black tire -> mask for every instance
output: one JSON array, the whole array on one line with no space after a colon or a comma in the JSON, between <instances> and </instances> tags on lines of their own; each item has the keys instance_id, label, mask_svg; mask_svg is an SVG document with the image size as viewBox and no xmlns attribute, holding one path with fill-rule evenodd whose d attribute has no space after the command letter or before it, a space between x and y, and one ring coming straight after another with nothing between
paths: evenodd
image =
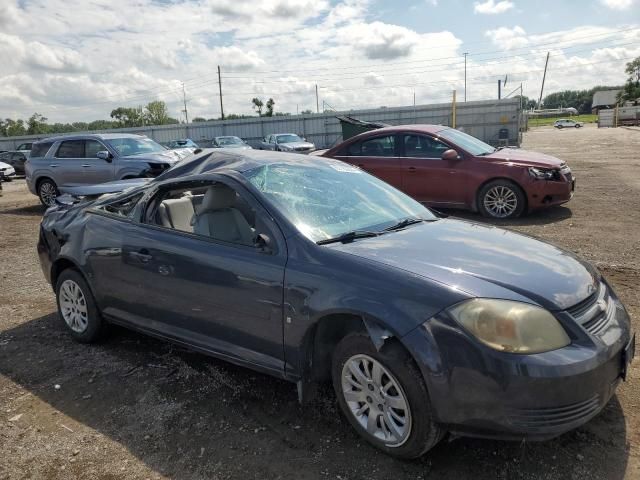
<instances>
[{"instance_id":1,"label":"black tire","mask_svg":"<svg viewBox=\"0 0 640 480\"><path fill-rule=\"evenodd\" d=\"M511 219L516 218L522 215L526 207L526 196L520 187L515 183L505 179L498 179L485 184L478 193L477 201L478 209L482 215L489 218L506 219ZM487 196L494 188L503 188L513 192L516 202L515 208L506 215L501 215L484 204ZM511 198L510 194L507 195Z\"/></svg>"},{"instance_id":2,"label":"black tire","mask_svg":"<svg viewBox=\"0 0 640 480\"><path fill-rule=\"evenodd\" d=\"M401 345L388 340L378 352L367 335L360 333L353 333L344 337L338 344L333 352L332 365L332 380L338 403L344 415L356 431L369 443L391 456L404 459L413 459L421 456L436 445L441 440L445 433L434 420L430 404L428 392L423 378L414 361ZM345 363L356 355L365 355L374 359L393 375L403 391L408 402L412 420L410 432L404 443L397 446L389 446L383 441L368 433L355 417L345 399L342 384L342 373Z\"/></svg>"},{"instance_id":3,"label":"black tire","mask_svg":"<svg viewBox=\"0 0 640 480\"><path fill-rule=\"evenodd\" d=\"M82 343L94 343L103 339L106 335L108 329L108 325L102 317L97 307L91 291L83 276L75 269L70 268L63 271L59 276L56 283L56 295L59 317L68 332L72 335L74 339ZM62 286L66 280L76 283L82 293L86 304L87 320L86 328L80 332L73 330L69 324L65 321L62 310L61 305Z\"/></svg>"},{"instance_id":4,"label":"black tire","mask_svg":"<svg viewBox=\"0 0 640 480\"><path fill-rule=\"evenodd\" d=\"M37 190L38 196L43 206L49 207L55 204L55 197L50 202L50 195L48 195L49 189L53 189L55 196L59 195L59 190L58 192L57 186L54 181L48 178L45 178L38 181L37 186Z\"/></svg>"}]
</instances>

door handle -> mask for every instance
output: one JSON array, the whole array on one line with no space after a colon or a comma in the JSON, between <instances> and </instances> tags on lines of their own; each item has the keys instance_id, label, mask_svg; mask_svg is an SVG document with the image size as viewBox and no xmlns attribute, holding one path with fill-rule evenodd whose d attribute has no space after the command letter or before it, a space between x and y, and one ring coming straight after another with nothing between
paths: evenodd
<instances>
[{"instance_id":1,"label":"door handle","mask_svg":"<svg viewBox=\"0 0 640 480\"><path fill-rule=\"evenodd\" d=\"M143 263L148 263L153 257L153 256L149 254L148 250L144 249L143 249L138 252L129 252L129 256L132 258L136 259Z\"/></svg>"},{"instance_id":2,"label":"door handle","mask_svg":"<svg viewBox=\"0 0 640 480\"><path fill-rule=\"evenodd\" d=\"M85 168L91 167L91 165L89 164L83 164L82 167Z\"/></svg>"},{"instance_id":3,"label":"door handle","mask_svg":"<svg viewBox=\"0 0 640 480\"><path fill-rule=\"evenodd\" d=\"M417 169L416 167L408 167L408 171L410 172L414 172L418 170Z\"/></svg>"},{"instance_id":4,"label":"door handle","mask_svg":"<svg viewBox=\"0 0 640 480\"><path fill-rule=\"evenodd\" d=\"M49 167L53 168L57 168L58 166L58 164L50 164Z\"/></svg>"}]
</instances>

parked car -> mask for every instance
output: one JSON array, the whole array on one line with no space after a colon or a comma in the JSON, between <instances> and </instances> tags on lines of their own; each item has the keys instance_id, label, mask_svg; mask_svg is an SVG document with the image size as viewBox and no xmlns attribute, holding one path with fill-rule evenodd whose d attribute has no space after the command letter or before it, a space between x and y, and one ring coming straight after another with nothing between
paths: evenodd
<instances>
[{"instance_id":1,"label":"parked car","mask_svg":"<svg viewBox=\"0 0 640 480\"><path fill-rule=\"evenodd\" d=\"M252 149L252 147L239 137L235 136L220 136L214 137L211 141L211 147L216 148L231 148L248 149Z\"/></svg>"},{"instance_id":2,"label":"parked car","mask_svg":"<svg viewBox=\"0 0 640 480\"><path fill-rule=\"evenodd\" d=\"M8 151L6 152L0 153L0 161L1 161L10 165L14 168L17 175L25 175L25 164L27 160L27 154L23 151Z\"/></svg>"},{"instance_id":3,"label":"parked car","mask_svg":"<svg viewBox=\"0 0 640 480\"><path fill-rule=\"evenodd\" d=\"M458 130L447 127L432 125L405 125L378 129L358 135L326 151L323 156L342 160L357 166L373 174L421 202L434 207L452 207L478 211L485 216L497 218L516 218L525 212L568 202L572 197L575 186L575 178L565 162L549 155L508 148L496 148Z\"/></svg>"},{"instance_id":4,"label":"parked car","mask_svg":"<svg viewBox=\"0 0 640 480\"><path fill-rule=\"evenodd\" d=\"M103 134L69 135L50 138L34 143L31 155L25 169L27 184L32 193L39 196L41 202L46 206L52 206L59 191L59 187L101 183L115 180L147 176L156 176L186 156L177 150L168 150L147 137L131 134L113 133Z\"/></svg>"},{"instance_id":5,"label":"parked car","mask_svg":"<svg viewBox=\"0 0 640 480\"><path fill-rule=\"evenodd\" d=\"M23 143L19 145L16 149L18 151L25 152L28 158L30 152L32 149L32 147L33 143L29 142L27 143Z\"/></svg>"},{"instance_id":6,"label":"parked car","mask_svg":"<svg viewBox=\"0 0 640 480\"><path fill-rule=\"evenodd\" d=\"M559 119L554 123L554 127L559 129L566 128L579 128L583 126L583 122L573 121L575 120L569 119Z\"/></svg>"},{"instance_id":7,"label":"parked car","mask_svg":"<svg viewBox=\"0 0 640 480\"><path fill-rule=\"evenodd\" d=\"M0 161L0 180L9 181L10 181L14 178L16 173L14 167L11 165L7 163Z\"/></svg>"},{"instance_id":8,"label":"parked car","mask_svg":"<svg viewBox=\"0 0 640 480\"><path fill-rule=\"evenodd\" d=\"M440 217L390 185L346 163L324 158L245 150L234 152L209 149L184 161L152 180L129 180L140 185L93 201L86 198L122 188L108 184L76 188L75 197L63 197L42 218L38 251L43 272L55 290L61 319L72 337L84 343L98 340L113 322L297 383L300 401L311 400L316 383L331 378L341 410L360 436L389 454L406 458L418 457L440 440L445 432L521 440L550 438L582 425L603 409L626 374L635 346L627 312L609 284L595 268L566 251L530 237L503 229Z\"/></svg>"},{"instance_id":9,"label":"parked car","mask_svg":"<svg viewBox=\"0 0 640 480\"><path fill-rule=\"evenodd\" d=\"M167 144L167 148L170 149L177 149L188 148L195 149L199 148L198 144L196 144L193 140L189 139L182 139L178 140L172 141Z\"/></svg>"},{"instance_id":10,"label":"parked car","mask_svg":"<svg viewBox=\"0 0 640 480\"><path fill-rule=\"evenodd\" d=\"M309 142L295 134L273 134L264 138L259 147L262 150L269 150L300 153L308 153L316 149L313 143Z\"/></svg>"}]
</instances>

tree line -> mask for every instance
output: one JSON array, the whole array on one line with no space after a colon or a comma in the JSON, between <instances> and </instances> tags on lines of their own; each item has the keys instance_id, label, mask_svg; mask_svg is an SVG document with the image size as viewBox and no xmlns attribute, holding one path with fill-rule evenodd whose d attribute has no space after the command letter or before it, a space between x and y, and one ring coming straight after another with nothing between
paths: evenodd
<instances>
[{"instance_id":1,"label":"tree line","mask_svg":"<svg viewBox=\"0 0 640 480\"><path fill-rule=\"evenodd\" d=\"M153 101L142 107L119 107L111 111L110 116L112 120L98 120L90 122L55 123L49 124L48 119L39 113L35 113L28 119L0 119L0 136L12 136L65 133L77 131L86 131L136 127L148 125L161 125L180 124L179 120L169 116L166 104L162 101ZM640 100L640 56L626 64L627 81L623 86L597 86L587 90L566 90L549 94L543 99L541 107L536 100L522 95L522 104L524 109L542 108L549 109L574 107L582 114L591 112L591 105L594 93L599 90L621 89L617 102L630 101L637 105ZM260 116L287 116L291 113L276 112L274 98L270 98L265 102L256 96L251 101L252 108ZM251 118L253 115L241 115L231 114L225 116L225 119ZM198 122L219 120L215 118L194 117L191 121ZM301 114L311 114L312 110L303 110Z\"/></svg>"}]
</instances>

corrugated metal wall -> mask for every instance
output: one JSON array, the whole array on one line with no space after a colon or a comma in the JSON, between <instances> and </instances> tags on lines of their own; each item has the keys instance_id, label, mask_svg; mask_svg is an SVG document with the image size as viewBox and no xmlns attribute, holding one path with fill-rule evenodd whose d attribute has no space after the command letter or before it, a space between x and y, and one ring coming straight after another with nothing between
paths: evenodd
<instances>
[{"instance_id":1,"label":"corrugated metal wall","mask_svg":"<svg viewBox=\"0 0 640 480\"><path fill-rule=\"evenodd\" d=\"M638 125L640 122L640 106L625 106L618 108L618 126L624 124L629 124ZM598 112L598 128L610 128L615 126L616 109L603 109Z\"/></svg>"},{"instance_id":2,"label":"corrugated metal wall","mask_svg":"<svg viewBox=\"0 0 640 480\"><path fill-rule=\"evenodd\" d=\"M365 121L376 121L393 125L408 124L437 124L451 126L451 103L408 107L386 108L306 115L297 115L277 117L260 117L244 119L204 122L185 125L174 125L106 130L100 132L125 132L145 135L159 142L166 142L182 138L190 138L197 142L222 135L236 135L246 140L249 144L256 146L264 136L274 133L296 133L304 136L319 148L326 148L339 142L342 138L340 123L335 115L349 115ZM456 111L458 128L488 143L497 144L500 129L507 128L509 132L509 145L519 145L520 103L518 99L499 100L458 103ZM15 149L20 143L46 137L44 135L0 138L0 149Z\"/></svg>"}]
</instances>

